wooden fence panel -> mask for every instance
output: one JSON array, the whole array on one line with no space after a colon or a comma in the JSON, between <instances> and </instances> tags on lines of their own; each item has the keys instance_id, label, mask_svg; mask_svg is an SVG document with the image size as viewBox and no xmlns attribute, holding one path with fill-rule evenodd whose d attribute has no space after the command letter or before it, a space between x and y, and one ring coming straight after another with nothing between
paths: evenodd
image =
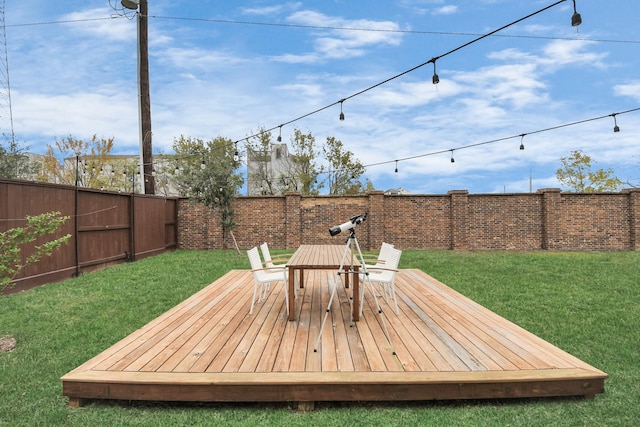
<instances>
[{"instance_id":1,"label":"wooden fence panel","mask_svg":"<svg viewBox=\"0 0 640 427\"><path fill-rule=\"evenodd\" d=\"M52 255L24 268L15 279L12 291L24 290L41 284L62 280L108 265L156 254L177 248L177 199L117 193L69 186L9 180L0 180L0 231L25 225L26 216L55 211L70 217L53 238L71 234L72 238ZM23 259L27 257L33 249L33 245L23 249ZM33 244L41 244L53 237L49 236Z\"/></svg>"},{"instance_id":2,"label":"wooden fence panel","mask_svg":"<svg viewBox=\"0 0 640 427\"><path fill-rule=\"evenodd\" d=\"M121 194L85 191L78 191L77 229L78 243L78 263L81 268L88 269L96 266L125 261L133 258L133 252L131 234L132 225L131 216L131 196Z\"/></svg>"},{"instance_id":3,"label":"wooden fence panel","mask_svg":"<svg viewBox=\"0 0 640 427\"><path fill-rule=\"evenodd\" d=\"M165 199L151 198L139 198L135 198L134 211L133 217L136 224L134 238L134 246L136 259L154 255L164 251L166 246L165 227L166 220Z\"/></svg>"}]
</instances>

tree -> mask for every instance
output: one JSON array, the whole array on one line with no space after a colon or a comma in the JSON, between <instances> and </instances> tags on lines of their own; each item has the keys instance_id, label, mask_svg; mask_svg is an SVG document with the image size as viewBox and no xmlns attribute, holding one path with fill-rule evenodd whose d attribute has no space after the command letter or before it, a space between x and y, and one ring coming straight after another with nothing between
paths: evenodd
<instances>
[{"instance_id":1,"label":"tree","mask_svg":"<svg viewBox=\"0 0 640 427\"><path fill-rule=\"evenodd\" d=\"M77 185L83 187L112 189L114 190L121 189L124 179L121 175L127 176L126 170L118 175L110 153L113 147L114 139L99 138L94 134L89 141L75 139L71 136L61 140L56 140L54 146L48 144L43 163L43 167L38 176L38 180L70 185ZM105 165L109 170L105 172ZM63 160L62 164L59 159Z\"/></svg>"},{"instance_id":2,"label":"tree","mask_svg":"<svg viewBox=\"0 0 640 427\"><path fill-rule=\"evenodd\" d=\"M357 160L352 152L344 149L343 143L332 136L329 136L323 148L323 153L330 166L327 179L329 183L329 194L335 195L340 194L357 194L363 192L363 187L369 188L372 186L367 183L363 186L360 177L364 174L365 169L361 162Z\"/></svg>"},{"instance_id":3,"label":"tree","mask_svg":"<svg viewBox=\"0 0 640 427\"><path fill-rule=\"evenodd\" d=\"M13 140L11 140L5 145L0 144L0 178L19 179L31 175L34 171L34 167L30 163L28 158L24 153L21 146Z\"/></svg>"},{"instance_id":4,"label":"tree","mask_svg":"<svg viewBox=\"0 0 640 427\"><path fill-rule=\"evenodd\" d=\"M11 282L22 269L28 265L38 262L44 256L49 256L63 244L67 243L71 236L70 234L57 238L35 246L33 252L26 259L22 260L22 250L24 246L35 242L37 238L55 233L58 228L68 220L69 216L61 216L59 212L51 212L33 216L26 216L26 227L16 227L0 233L0 294L9 287Z\"/></svg>"},{"instance_id":5,"label":"tree","mask_svg":"<svg viewBox=\"0 0 640 427\"><path fill-rule=\"evenodd\" d=\"M316 160L319 152L316 146L315 137L309 132L305 134L298 129L294 129L294 134L291 140L292 144L292 154L290 157L288 176L284 175L280 175L280 184L286 191L298 191L304 195L317 195L323 186L323 182L318 182L318 176L323 172L323 168L317 165Z\"/></svg>"},{"instance_id":6,"label":"tree","mask_svg":"<svg viewBox=\"0 0 640 427\"><path fill-rule=\"evenodd\" d=\"M618 178L614 176L614 171L610 168L606 170L600 169L592 172L592 161L591 157L583 153L582 150L574 150L568 158L561 158L562 167L556 171L557 179L563 184L569 187L570 191L581 192L594 192L617 191L623 184Z\"/></svg>"},{"instance_id":7,"label":"tree","mask_svg":"<svg viewBox=\"0 0 640 427\"><path fill-rule=\"evenodd\" d=\"M237 148L231 140L220 137L207 141L197 138L180 136L180 138L174 139L173 148L176 154L178 174L176 176L176 181L183 195L192 197L208 206L219 208L221 213L221 224L225 233L232 230L235 226L233 208L232 204L243 183L243 176L237 172L240 164L237 155Z\"/></svg>"}]
</instances>

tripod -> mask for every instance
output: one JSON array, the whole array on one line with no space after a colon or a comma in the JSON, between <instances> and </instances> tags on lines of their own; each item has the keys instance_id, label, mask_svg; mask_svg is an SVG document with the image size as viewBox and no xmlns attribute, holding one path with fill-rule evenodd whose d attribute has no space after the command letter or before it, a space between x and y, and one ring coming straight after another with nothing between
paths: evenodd
<instances>
[{"instance_id":1,"label":"tripod","mask_svg":"<svg viewBox=\"0 0 640 427\"><path fill-rule=\"evenodd\" d=\"M383 312L377 298L373 285L370 280L366 265L358 242L355 233L355 229L351 227L349 236L346 243L342 258L341 263L337 272L338 279L342 280L342 274L361 274L368 285L376 305L377 310L380 317L384 333L390 347L393 355L396 355L394 348L389 335ZM318 337L314 346L314 352L316 352L321 340L324 327L326 323L331 307L334 298L337 291L337 279L331 280L331 292L323 320L321 326ZM353 252L354 245L357 250L362 270L362 272L356 272L353 266L354 250ZM361 314L364 300L364 294L366 290L366 284L360 288L359 303L359 308ZM345 272L345 265L348 253L352 256L349 265L349 270ZM353 312L353 298L352 297L351 310ZM352 325L353 323L353 315L352 313Z\"/></svg>"}]
</instances>

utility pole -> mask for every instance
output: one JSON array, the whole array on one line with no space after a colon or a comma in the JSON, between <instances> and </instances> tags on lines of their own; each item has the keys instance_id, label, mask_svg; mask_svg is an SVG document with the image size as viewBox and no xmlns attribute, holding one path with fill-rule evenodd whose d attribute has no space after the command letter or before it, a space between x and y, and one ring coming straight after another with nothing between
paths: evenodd
<instances>
[{"instance_id":1,"label":"utility pole","mask_svg":"<svg viewBox=\"0 0 640 427\"><path fill-rule=\"evenodd\" d=\"M137 37L138 79L139 111L139 122L140 132L139 136L141 157L140 173L143 178L141 185L144 194L155 194L155 178L153 174L152 140L149 72L148 45L148 0L121 0L121 3L124 8L137 11Z\"/></svg>"},{"instance_id":2,"label":"utility pole","mask_svg":"<svg viewBox=\"0 0 640 427\"><path fill-rule=\"evenodd\" d=\"M153 170L151 115L149 73L148 40L148 4L147 0L140 0L140 9L138 15L138 19L139 79L140 113L140 126L143 167L142 167L144 191L145 194L155 194L155 186Z\"/></svg>"}]
</instances>

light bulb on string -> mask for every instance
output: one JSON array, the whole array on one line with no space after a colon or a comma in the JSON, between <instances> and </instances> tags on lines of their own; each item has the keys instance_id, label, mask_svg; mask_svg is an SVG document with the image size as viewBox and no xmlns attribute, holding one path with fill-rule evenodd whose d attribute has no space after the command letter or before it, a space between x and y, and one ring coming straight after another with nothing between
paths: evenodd
<instances>
[{"instance_id":1,"label":"light bulb on string","mask_svg":"<svg viewBox=\"0 0 640 427\"><path fill-rule=\"evenodd\" d=\"M574 13L573 14L571 20L571 25L575 27L581 25L582 21L581 15L577 12L576 5L576 0L573 0Z\"/></svg>"},{"instance_id":2,"label":"light bulb on string","mask_svg":"<svg viewBox=\"0 0 640 427\"><path fill-rule=\"evenodd\" d=\"M527 134L521 134L521 143L519 149L524 151L525 147L523 143L524 136Z\"/></svg>"},{"instance_id":3,"label":"light bulb on string","mask_svg":"<svg viewBox=\"0 0 640 427\"><path fill-rule=\"evenodd\" d=\"M277 141L280 142L282 141L281 133L282 129L282 125L280 125L279 128L279 134L277 138Z\"/></svg>"},{"instance_id":4,"label":"light bulb on string","mask_svg":"<svg viewBox=\"0 0 640 427\"><path fill-rule=\"evenodd\" d=\"M615 133L620 132L620 129L618 125L617 124L616 113L610 115L614 118L614 126L613 130Z\"/></svg>"},{"instance_id":5,"label":"light bulb on string","mask_svg":"<svg viewBox=\"0 0 640 427\"><path fill-rule=\"evenodd\" d=\"M440 81L438 74L436 72L436 59L434 58L432 59L433 65L433 70L434 68L432 79L432 83L435 85L439 83Z\"/></svg>"},{"instance_id":6,"label":"light bulb on string","mask_svg":"<svg viewBox=\"0 0 640 427\"><path fill-rule=\"evenodd\" d=\"M451 151L451 157L450 161L451 163L455 163L455 158L454 160L453 154L454 150L453 149L449 151Z\"/></svg>"},{"instance_id":7,"label":"light bulb on string","mask_svg":"<svg viewBox=\"0 0 640 427\"><path fill-rule=\"evenodd\" d=\"M206 164L204 159L202 159L200 166L200 167L203 171L206 167Z\"/></svg>"},{"instance_id":8,"label":"light bulb on string","mask_svg":"<svg viewBox=\"0 0 640 427\"><path fill-rule=\"evenodd\" d=\"M397 175L398 171L398 160L395 160L395 172Z\"/></svg>"},{"instance_id":9,"label":"light bulb on string","mask_svg":"<svg viewBox=\"0 0 640 427\"><path fill-rule=\"evenodd\" d=\"M234 162L238 162L239 160L239 155L237 147L237 142L235 142L235 150L233 158Z\"/></svg>"},{"instance_id":10,"label":"light bulb on string","mask_svg":"<svg viewBox=\"0 0 640 427\"><path fill-rule=\"evenodd\" d=\"M340 111L339 120L343 121L345 120L345 116L343 112L342 106L343 106L344 99L343 99L339 101L340 103Z\"/></svg>"}]
</instances>

